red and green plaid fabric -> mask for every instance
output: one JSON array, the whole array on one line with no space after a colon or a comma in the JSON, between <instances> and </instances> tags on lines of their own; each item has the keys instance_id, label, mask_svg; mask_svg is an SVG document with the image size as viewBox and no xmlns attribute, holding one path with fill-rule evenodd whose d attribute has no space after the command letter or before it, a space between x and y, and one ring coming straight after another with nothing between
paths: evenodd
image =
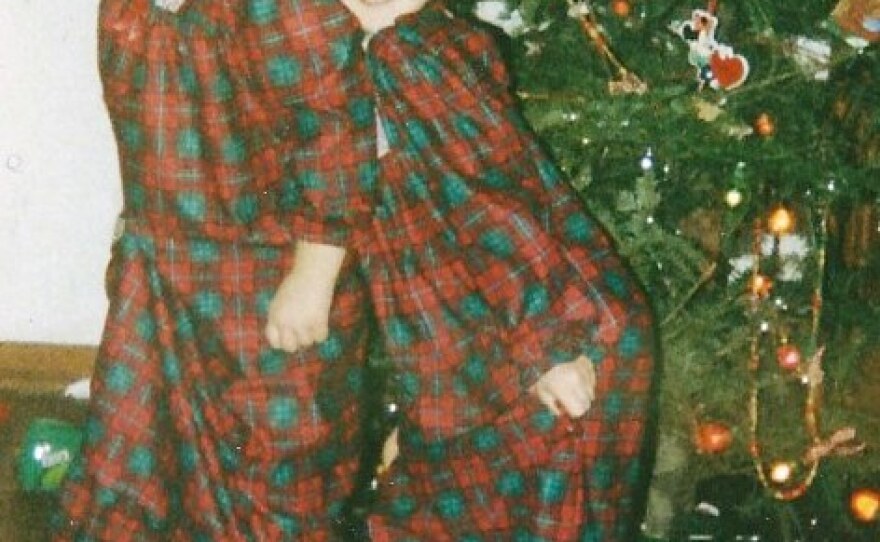
<instances>
[{"instance_id":1,"label":"red and green plaid fabric","mask_svg":"<svg viewBox=\"0 0 880 542\"><path fill-rule=\"evenodd\" d=\"M351 361L365 359L366 326L357 316L366 302L358 275L349 268L343 275L331 317L332 336L317 348L293 356L268 348L261 334L268 302L291 261L288 249L224 243L203 239L161 238L134 230L123 236L112 266L117 278L93 380L93 398L85 431L84 456L72 468L62 495L62 512L55 520L57 541L232 541L331 540L334 521L355 481L359 452L357 401L362 380L362 366Z\"/></svg>"},{"instance_id":2,"label":"red and green plaid fabric","mask_svg":"<svg viewBox=\"0 0 880 542\"><path fill-rule=\"evenodd\" d=\"M402 409L399 459L382 483L383 504L370 522L374 542L431 541L625 541L633 534L635 487L642 473L639 462L653 370L651 319L643 295L617 256L604 231L585 212L574 191L535 142L508 93L506 72L490 37L466 20L451 17L435 5L372 37L367 61L376 87L378 108L392 150L381 161L374 239L364 257L386 353L398 368L396 384ZM525 391L553 364L574 359L581 352L594 360L598 376L597 397L588 415L577 420L556 419Z\"/></svg>"},{"instance_id":3,"label":"red and green plaid fabric","mask_svg":"<svg viewBox=\"0 0 880 542\"><path fill-rule=\"evenodd\" d=\"M292 240L303 238L356 245L367 228L376 171L373 103L357 23L336 0L192 0L176 15L153 8L151 0L103 0L100 17L100 66L108 108L117 139L123 183L126 228L108 272L111 302L96 367L83 457L71 470L54 523L57 541L155 542L332 540L332 524L354 483L360 449L357 407L368 328L363 314L368 302L353 259L343 271L331 316L332 336L318 347L292 356L270 349L263 336L268 303L292 262Z\"/></svg>"},{"instance_id":4,"label":"red and green plaid fabric","mask_svg":"<svg viewBox=\"0 0 880 542\"><path fill-rule=\"evenodd\" d=\"M179 15L152 7L152 0L104 0L100 20L100 64L106 100L118 142L123 177L126 216L146 222L156 234L171 232L217 239L288 245L292 239L306 238L325 243L356 245L369 220L376 172L373 103L363 68L360 32L350 14L335 0L189 0Z\"/></svg>"},{"instance_id":5,"label":"red and green plaid fabric","mask_svg":"<svg viewBox=\"0 0 880 542\"><path fill-rule=\"evenodd\" d=\"M103 0L100 23L101 73L120 152L127 227L111 266L111 304L97 364L83 459L72 468L55 525L57 541L258 541L331 539L329 526L354 480L359 444L357 406L367 331L365 312L374 307L386 353L394 364L404 417L401 429L402 456L383 482L383 503L369 522L375 541L558 540L624 540L638 464L652 364L649 316L642 297L606 239L528 132L506 92L505 72L487 35L432 8L373 38L368 78L355 22L335 0L191 0L180 15L156 10L148 0ZM262 336L267 304L291 262L290 243L299 237L356 247L364 259L349 262L336 293L329 341L292 357L268 348ZM554 418L524 392L547 368L585 351L598 363L598 398L587 417L571 422ZM375 159L374 90L393 149L379 169Z\"/></svg>"}]
</instances>

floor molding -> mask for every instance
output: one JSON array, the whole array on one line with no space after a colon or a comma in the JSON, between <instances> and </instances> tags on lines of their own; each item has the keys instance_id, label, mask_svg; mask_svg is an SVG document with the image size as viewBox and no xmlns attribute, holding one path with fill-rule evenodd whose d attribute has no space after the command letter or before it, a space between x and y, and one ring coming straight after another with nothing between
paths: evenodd
<instances>
[{"instance_id":1,"label":"floor molding","mask_svg":"<svg viewBox=\"0 0 880 542\"><path fill-rule=\"evenodd\" d=\"M61 392L71 382L90 375L92 371L97 347L91 346L44 344L9 342L0 342L0 390L27 393Z\"/></svg>"}]
</instances>

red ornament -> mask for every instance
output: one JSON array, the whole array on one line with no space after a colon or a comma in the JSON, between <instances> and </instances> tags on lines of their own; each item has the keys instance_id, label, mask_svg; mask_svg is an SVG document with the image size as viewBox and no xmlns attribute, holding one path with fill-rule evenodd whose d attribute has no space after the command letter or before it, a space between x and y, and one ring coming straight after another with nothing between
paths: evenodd
<instances>
[{"instance_id":1,"label":"red ornament","mask_svg":"<svg viewBox=\"0 0 880 542\"><path fill-rule=\"evenodd\" d=\"M793 371L799 368L801 364L802 358L800 350L792 344L784 343L778 347L776 352L778 365L783 369L789 371Z\"/></svg>"},{"instance_id":2,"label":"red ornament","mask_svg":"<svg viewBox=\"0 0 880 542\"><path fill-rule=\"evenodd\" d=\"M752 439L749 443L749 453L756 459L760 457L761 453L761 448L759 443L756 439Z\"/></svg>"},{"instance_id":3,"label":"red ornament","mask_svg":"<svg viewBox=\"0 0 880 542\"><path fill-rule=\"evenodd\" d=\"M767 297L772 289L773 285L773 281L765 275L757 274L750 279L749 288L753 295L759 298Z\"/></svg>"},{"instance_id":4,"label":"red ornament","mask_svg":"<svg viewBox=\"0 0 880 542\"><path fill-rule=\"evenodd\" d=\"M733 438L731 430L725 424L718 422L711 421L698 424L695 428L693 436L693 442L699 454L717 454L726 451L731 445Z\"/></svg>"},{"instance_id":5,"label":"red ornament","mask_svg":"<svg viewBox=\"0 0 880 542\"><path fill-rule=\"evenodd\" d=\"M628 0L614 0L611 5L612 11L619 17L624 18L629 16L631 12L631 6Z\"/></svg>"},{"instance_id":6,"label":"red ornament","mask_svg":"<svg viewBox=\"0 0 880 542\"><path fill-rule=\"evenodd\" d=\"M758 115L754 121L754 129L757 134L763 137L771 137L775 132L775 125L772 118L766 113L762 113Z\"/></svg>"},{"instance_id":7,"label":"red ornament","mask_svg":"<svg viewBox=\"0 0 880 542\"><path fill-rule=\"evenodd\" d=\"M855 519L861 522L866 523L877 521L880 514L880 491L872 488L861 488L854 491L850 497L850 510Z\"/></svg>"}]
</instances>

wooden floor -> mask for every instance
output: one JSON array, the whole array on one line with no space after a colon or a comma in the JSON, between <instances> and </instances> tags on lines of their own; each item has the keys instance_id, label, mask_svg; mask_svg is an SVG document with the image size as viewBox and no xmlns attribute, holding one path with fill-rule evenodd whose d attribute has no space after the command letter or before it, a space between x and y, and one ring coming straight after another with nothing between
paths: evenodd
<instances>
[{"instance_id":1,"label":"wooden floor","mask_svg":"<svg viewBox=\"0 0 880 542\"><path fill-rule=\"evenodd\" d=\"M90 346L80 346L0 342L0 391L15 391L21 393L50 393L63 390L69 383L91 374L97 348Z\"/></svg>"}]
</instances>

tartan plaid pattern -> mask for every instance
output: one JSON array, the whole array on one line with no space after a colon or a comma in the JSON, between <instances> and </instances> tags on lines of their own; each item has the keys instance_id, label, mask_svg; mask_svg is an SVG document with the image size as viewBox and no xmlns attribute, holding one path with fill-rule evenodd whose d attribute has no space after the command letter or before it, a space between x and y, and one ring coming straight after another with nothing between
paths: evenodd
<instances>
[{"instance_id":1,"label":"tartan plaid pattern","mask_svg":"<svg viewBox=\"0 0 880 542\"><path fill-rule=\"evenodd\" d=\"M83 456L72 468L54 524L56 541L264 541L332 539L331 525L354 481L359 449L357 405L367 330L363 311L366 289L352 260L342 272L331 316L332 336L318 347L291 356L269 348L262 336L269 300L292 263L291 243L299 238L356 245L367 227L376 167L372 92L365 73L358 24L338 2L327 0L191 0L179 15L152 8L152 0L103 0L100 18L100 65L106 101L117 139L123 181L126 228L107 273L111 303L97 362Z\"/></svg>"},{"instance_id":2,"label":"tartan plaid pattern","mask_svg":"<svg viewBox=\"0 0 880 542\"><path fill-rule=\"evenodd\" d=\"M182 232L207 238L281 245L303 238L330 244L355 245L369 223L376 172L373 101L362 63L361 33L350 14L335 0L190 0L178 15L152 6L152 0L104 0L100 20L100 64L105 96L120 149L126 215L148 222L156 234Z\"/></svg>"},{"instance_id":3,"label":"tartan plaid pattern","mask_svg":"<svg viewBox=\"0 0 880 542\"><path fill-rule=\"evenodd\" d=\"M397 384L402 410L400 457L382 483L383 504L370 523L373 541L628 541L634 521L633 494L642 469L639 461L653 367L651 319L644 297L618 258L605 233L583 209L574 191L535 142L508 93L506 72L489 36L464 20L450 17L436 4L373 36L367 58L391 152L381 160L374 242L363 257L387 354L398 366ZM598 375L597 397L588 415L578 420L556 419L525 392L549 367L584 353L595 362Z\"/></svg>"},{"instance_id":4,"label":"tartan plaid pattern","mask_svg":"<svg viewBox=\"0 0 880 542\"><path fill-rule=\"evenodd\" d=\"M130 227L120 242L112 265L118 275L93 381L93 393L82 458L73 465L62 495L62 513L55 519L56 541L199 541L331 540L332 522L351 489L360 449L356 400L362 379L362 367L350 361L365 359L366 329L358 315L365 288L351 268L343 274L332 313L333 335L319 347L293 356L268 348L261 334L269 299L291 263L288 249L180 238L159 239Z\"/></svg>"}]
</instances>

